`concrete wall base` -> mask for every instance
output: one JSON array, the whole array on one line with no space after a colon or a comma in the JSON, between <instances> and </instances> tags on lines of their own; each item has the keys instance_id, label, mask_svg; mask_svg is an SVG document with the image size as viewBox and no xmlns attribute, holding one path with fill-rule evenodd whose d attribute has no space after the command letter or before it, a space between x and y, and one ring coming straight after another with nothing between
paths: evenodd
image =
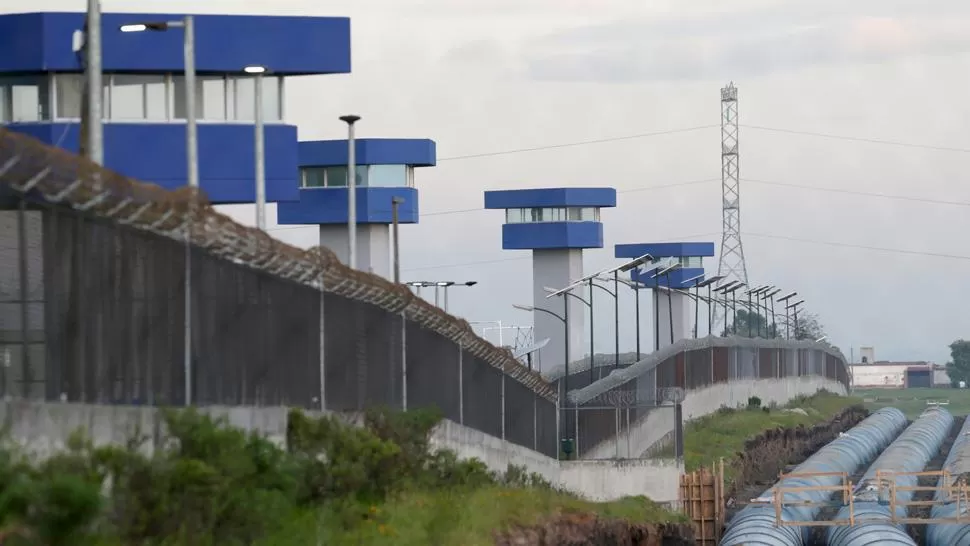
<instances>
[{"instance_id":1,"label":"concrete wall base","mask_svg":"<svg viewBox=\"0 0 970 546\"><path fill-rule=\"evenodd\" d=\"M445 419L431 433L431 443L434 448L454 450L461 459L478 458L490 469L497 472L505 472L510 464L521 466L544 477L548 481L591 500L601 501L612 500L631 495L643 495L657 502L668 503L677 501L679 476L684 469L672 461L645 460L615 461L560 461ZM0 401L0 418L7 432L5 440L22 448L32 457L42 459L65 449L71 435L82 428L96 445L124 444L137 434L145 438L144 451L149 454L164 437L164 421L159 409L145 406L107 406L49 403L26 401ZM281 447L285 442L288 409L281 407L206 407L199 410L210 415L226 417L232 426L262 434ZM344 416L349 423L360 422L353 415Z\"/></svg>"},{"instance_id":2,"label":"concrete wall base","mask_svg":"<svg viewBox=\"0 0 970 546\"><path fill-rule=\"evenodd\" d=\"M688 421L714 413L722 407L734 408L746 405L749 397L758 396L764 405L774 404L783 405L800 396L810 396L823 389L842 395L847 395L845 387L837 381L816 376L775 379L744 379L714 385L700 389L687 391L682 405L684 421ZM638 458L643 456L670 434L674 426L672 407L658 407L631 426L629 431L622 431L617 438L602 442L583 455L590 459L606 459L616 457Z\"/></svg>"}]
</instances>

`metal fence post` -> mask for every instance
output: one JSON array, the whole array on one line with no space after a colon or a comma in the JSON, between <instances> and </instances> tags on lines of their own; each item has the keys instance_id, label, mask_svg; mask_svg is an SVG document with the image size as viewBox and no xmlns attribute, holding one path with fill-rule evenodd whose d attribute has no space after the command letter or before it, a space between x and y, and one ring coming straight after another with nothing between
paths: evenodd
<instances>
[{"instance_id":1,"label":"metal fence post","mask_svg":"<svg viewBox=\"0 0 970 546\"><path fill-rule=\"evenodd\" d=\"M682 461L684 456L683 420L682 403L678 401L675 406L675 456L678 462Z\"/></svg>"},{"instance_id":2,"label":"metal fence post","mask_svg":"<svg viewBox=\"0 0 970 546\"><path fill-rule=\"evenodd\" d=\"M20 198L18 213L18 230L20 290L21 308L21 344L22 348L21 363L22 368L21 383L21 395L27 399L27 390L32 384L29 331L29 310L28 306L29 290L29 281L26 226L26 198Z\"/></svg>"},{"instance_id":3,"label":"metal fence post","mask_svg":"<svg viewBox=\"0 0 970 546\"><path fill-rule=\"evenodd\" d=\"M459 351L458 358L458 373L459 407L459 423L464 425L464 404L463 387L464 383L463 378L463 346L461 342L459 342L458 347Z\"/></svg>"},{"instance_id":4,"label":"metal fence post","mask_svg":"<svg viewBox=\"0 0 970 546\"><path fill-rule=\"evenodd\" d=\"M538 425L537 402L538 394L533 391L533 450L539 451L538 444Z\"/></svg>"},{"instance_id":5,"label":"metal fence post","mask_svg":"<svg viewBox=\"0 0 970 546\"><path fill-rule=\"evenodd\" d=\"M500 398L501 406L501 438L504 442L506 438L506 376L505 363L502 367L501 390Z\"/></svg>"},{"instance_id":6,"label":"metal fence post","mask_svg":"<svg viewBox=\"0 0 970 546\"><path fill-rule=\"evenodd\" d=\"M561 451L562 439L562 433L561 422L562 418L560 401L562 400L562 379L558 383L558 393L555 404L556 416L556 444L555 448L557 461L561 459L562 449Z\"/></svg>"},{"instance_id":7,"label":"metal fence post","mask_svg":"<svg viewBox=\"0 0 970 546\"><path fill-rule=\"evenodd\" d=\"M324 278L321 272L320 281L319 304L319 397L320 411L326 411L326 368L325 364L326 358L325 304L325 291Z\"/></svg>"},{"instance_id":8,"label":"metal fence post","mask_svg":"<svg viewBox=\"0 0 970 546\"><path fill-rule=\"evenodd\" d=\"M407 322L405 312L401 311L401 342L402 358L401 367L402 389L402 409L406 412L408 408L407 391L407 351L406 332Z\"/></svg>"}]
</instances>

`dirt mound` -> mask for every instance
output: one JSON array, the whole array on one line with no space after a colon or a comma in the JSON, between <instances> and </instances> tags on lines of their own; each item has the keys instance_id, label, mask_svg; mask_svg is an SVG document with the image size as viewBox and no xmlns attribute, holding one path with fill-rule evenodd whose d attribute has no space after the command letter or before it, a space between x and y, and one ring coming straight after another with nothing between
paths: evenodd
<instances>
[{"instance_id":1,"label":"dirt mound","mask_svg":"<svg viewBox=\"0 0 970 546\"><path fill-rule=\"evenodd\" d=\"M636 524L621 520L600 518L594 515L566 515L551 519L539 525L512 528L496 536L495 546L689 546L695 544L693 528L691 524Z\"/></svg>"},{"instance_id":2,"label":"dirt mound","mask_svg":"<svg viewBox=\"0 0 970 546\"><path fill-rule=\"evenodd\" d=\"M778 475L791 465L799 464L820 448L838 437L839 433L846 431L865 419L870 413L861 406L853 406L844 410L831 420L809 427L780 428L765 431L746 442L744 451L737 454L736 459L732 464L737 469L733 483L727 486L727 496L729 504L739 507L777 481Z\"/></svg>"}]
</instances>

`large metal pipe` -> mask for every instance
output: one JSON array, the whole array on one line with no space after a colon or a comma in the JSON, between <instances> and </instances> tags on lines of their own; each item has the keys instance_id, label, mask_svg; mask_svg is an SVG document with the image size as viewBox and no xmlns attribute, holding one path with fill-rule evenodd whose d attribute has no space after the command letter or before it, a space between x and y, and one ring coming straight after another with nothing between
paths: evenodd
<instances>
[{"instance_id":1,"label":"large metal pipe","mask_svg":"<svg viewBox=\"0 0 970 546\"><path fill-rule=\"evenodd\" d=\"M892 481L903 488L896 491L895 513L898 518L907 518L908 503L913 497L914 491L908 488L918 485L918 477L914 475L886 476L880 479L880 472L918 472L923 470L929 462L939 451L953 423L952 414L940 407L929 407L880 455L854 487L853 494L854 507L844 506L836 516L836 520L848 520L852 514L856 520L856 525L829 527L828 546L873 546L882 545L917 546L908 534L905 525L892 523L894 507L890 504L889 487Z\"/></svg>"},{"instance_id":2,"label":"large metal pipe","mask_svg":"<svg viewBox=\"0 0 970 546\"><path fill-rule=\"evenodd\" d=\"M970 472L970 418L967 418L953 444L941 470L948 471L952 483ZM970 523L958 524L932 524L927 526L926 541L926 546L970 546ZM942 487L946 485L942 477L938 483L938 488L935 499L939 504L935 504L931 510L931 518L936 519L960 517L967 518L968 511L967 498L958 503L955 499L945 499Z\"/></svg>"},{"instance_id":3,"label":"large metal pipe","mask_svg":"<svg viewBox=\"0 0 970 546\"><path fill-rule=\"evenodd\" d=\"M852 473L876 457L899 433L907 423L905 415L899 410L892 408L884 408L875 412L849 431L822 448L793 470L793 474L805 473L838 472ZM802 546L807 540L809 527L775 526L775 508L771 502L775 487L835 486L839 484L841 478L837 475L821 476L794 476L781 480L761 495L764 502L750 504L735 515L728 525L719 546L757 545L762 546ZM786 521L813 521L822 507L820 503L831 497L831 492L815 490L786 494L782 517ZM800 501L811 501L816 505L796 505Z\"/></svg>"}]
</instances>

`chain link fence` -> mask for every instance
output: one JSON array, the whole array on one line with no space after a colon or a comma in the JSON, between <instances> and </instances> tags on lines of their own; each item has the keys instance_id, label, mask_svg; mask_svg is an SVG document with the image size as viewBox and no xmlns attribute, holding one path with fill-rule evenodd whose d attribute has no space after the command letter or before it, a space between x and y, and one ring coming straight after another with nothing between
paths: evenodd
<instances>
[{"instance_id":1,"label":"chain link fence","mask_svg":"<svg viewBox=\"0 0 970 546\"><path fill-rule=\"evenodd\" d=\"M649 456L673 445L675 454L682 454L682 448L675 448L678 441L682 442L682 404L692 395L708 397L701 405L717 408L721 405L735 406L736 402L730 393L704 390L720 384L742 385L745 380L767 380L793 377L827 379L848 388L849 378L845 358L836 348L813 342L741 337L708 337L681 340L652 354L629 366L611 370L603 379L591 382L581 379L588 376L588 368L570 374L569 393L563 406L563 415L569 422L564 429L574 438L573 448L580 458L601 459ZM574 380L579 386L573 389Z\"/></svg>"},{"instance_id":2,"label":"chain link fence","mask_svg":"<svg viewBox=\"0 0 970 546\"><path fill-rule=\"evenodd\" d=\"M173 193L126 178L74 155L0 128L0 331L0 387L4 396L102 404L291 406L353 412L377 405L400 408L437 407L448 419L554 457L558 453L556 388L514 359L511 353L478 337L468 324L381 277L347 268L325 247L305 251L285 244L216 212L203 196L187 188Z\"/></svg>"}]
</instances>

